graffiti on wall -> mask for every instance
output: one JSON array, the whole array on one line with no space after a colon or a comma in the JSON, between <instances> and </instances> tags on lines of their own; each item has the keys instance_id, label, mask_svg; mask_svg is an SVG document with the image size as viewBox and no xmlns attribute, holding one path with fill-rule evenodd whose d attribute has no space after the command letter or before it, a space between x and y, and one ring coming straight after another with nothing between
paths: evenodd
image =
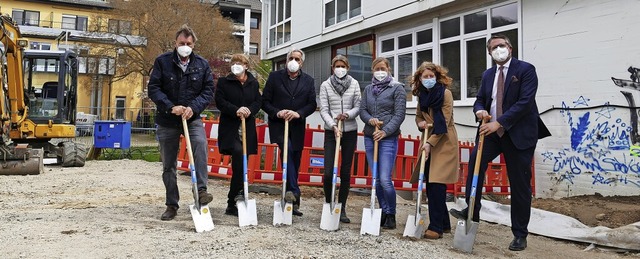
<instances>
[{"instance_id":1,"label":"graffiti on wall","mask_svg":"<svg viewBox=\"0 0 640 259\"><path fill-rule=\"evenodd\" d=\"M558 176L556 181L571 184L579 177L590 177L589 181L594 185L605 185L609 186L620 185L634 186L640 188L640 135L638 131L638 112L632 92L622 90L621 92L628 103L630 117L616 117L615 112L617 108L612 106L608 102L591 109L579 109L591 107L589 98L581 96L570 102L562 102L561 116L565 118L570 130L570 146L556 152L548 151L542 153L543 162L553 162L553 172ZM631 73L631 80L627 80L612 78L613 82L619 87L640 91L640 69L631 67L627 70Z\"/></svg>"}]
</instances>

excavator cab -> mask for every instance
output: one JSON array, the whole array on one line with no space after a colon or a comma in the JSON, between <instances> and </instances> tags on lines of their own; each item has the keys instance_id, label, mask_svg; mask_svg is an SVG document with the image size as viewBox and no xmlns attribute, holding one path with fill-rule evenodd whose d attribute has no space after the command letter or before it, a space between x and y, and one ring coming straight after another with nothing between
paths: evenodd
<instances>
[{"instance_id":1,"label":"excavator cab","mask_svg":"<svg viewBox=\"0 0 640 259\"><path fill-rule=\"evenodd\" d=\"M77 85L78 63L77 57L75 53L71 51L53 51L25 50L23 59L25 71L25 79L24 90L27 100L24 102L29 104L29 109L28 118L36 124L49 123L50 120L53 124L71 124L75 123L75 114ZM67 135L48 135L53 138L75 137L75 133ZM54 134L64 134L63 132L53 133Z\"/></svg>"}]
</instances>

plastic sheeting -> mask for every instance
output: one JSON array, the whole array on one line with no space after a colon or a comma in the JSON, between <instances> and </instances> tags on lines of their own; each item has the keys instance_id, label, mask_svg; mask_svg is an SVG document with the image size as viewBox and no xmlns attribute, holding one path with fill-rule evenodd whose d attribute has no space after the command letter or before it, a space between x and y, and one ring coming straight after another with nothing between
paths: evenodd
<instances>
[{"instance_id":1,"label":"plastic sheeting","mask_svg":"<svg viewBox=\"0 0 640 259\"><path fill-rule=\"evenodd\" d=\"M534 208L532 208L530 222L528 228L530 233L550 237L567 240L589 243L604 246L630 250L640 250L640 222L635 223L613 229L601 226L595 227L590 227L571 217L564 215ZM511 226L510 217L510 206L497 203L486 200L482 200L482 206L480 214L480 220L504 225ZM455 203L451 202L447 204L449 208L463 209L467 207L464 199L458 199Z\"/></svg>"}]
</instances>

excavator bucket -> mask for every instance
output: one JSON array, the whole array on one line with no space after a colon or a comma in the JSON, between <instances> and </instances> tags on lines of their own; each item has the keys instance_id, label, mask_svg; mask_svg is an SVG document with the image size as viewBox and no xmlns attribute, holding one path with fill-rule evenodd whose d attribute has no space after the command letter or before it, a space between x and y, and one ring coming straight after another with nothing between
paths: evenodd
<instances>
[{"instance_id":1,"label":"excavator bucket","mask_svg":"<svg viewBox=\"0 0 640 259\"><path fill-rule=\"evenodd\" d=\"M35 149L27 148L26 145L19 145L14 148L13 157L7 157L4 161L0 161L0 175L35 175L40 174L43 170L43 155L44 153L42 149Z\"/></svg>"}]
</instances>

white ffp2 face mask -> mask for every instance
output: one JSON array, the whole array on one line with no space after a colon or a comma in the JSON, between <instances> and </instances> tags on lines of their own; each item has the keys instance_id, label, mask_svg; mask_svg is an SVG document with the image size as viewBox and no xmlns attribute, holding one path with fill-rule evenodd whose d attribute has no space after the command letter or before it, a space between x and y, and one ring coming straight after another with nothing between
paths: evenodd
<instances>
[{"instance_id":1,"label":"white ffp2 face mask","mask_svg":"<svg viewBox=\"0 0 640 259\"><path fill-rule=\"evenodd\" d=\"M178 54L182 57L186 57L190 55L192 52L192 48L188 46L184 45L183 46L179 46L177 49Z\"/></svg>"},{"instance_id":2,"label":"white ffp2 face mask","mask_svg":"<svg viewBox=\"0 0 640 259\"><path fill-rule=\"evenodd\" d=\"M237 76L242 74L244 71L245 70L243 66L238 64L235 64L231 66L231 72L235 75Z\"/></svg>"},{"instance_id":3,"label":"white ffp2 face mask","mask_svg":"<svg viewBox=\"0 0 640 259\"><path fill-rule=\"evenodd\" d=\"M344 77L347 75L347 70L346 68L336 67L334 70L334 75L339 78L343 78Z\"/></svg>"},{"instance_id":4,"label":"white ffp2 face mask","mask_svg":"<svg viewBox=\"0 0 640 259\"><path fill-rule=\"evenodd\" d=\"M506 61L509 55L509 50L505 47L496 47L491 53L492 58L497 62L501 62Z\"/></svg>"},{"instance_id":5,"label":"white ffp2 face mask","mask_svg":"<svg viewBox=\"0 0 640 259\"><path fill-rule=\"evenodd\" d=\"M374 73L374 77L379 81L383 81L388 75L389 74L385 71L375 71Z\"/></svg>"},{"instance_id":6,"label":"white ffp2 face mask","mask_svg":"<svg viewBox=\"0 0 640 259\"><path fill-rule=\"evenodd\" d=\"M290 73L295 73L299 70L300 66L298 62L294 60L292 60L287 63L287 67Z\"/></svg>"}]
</instances>

